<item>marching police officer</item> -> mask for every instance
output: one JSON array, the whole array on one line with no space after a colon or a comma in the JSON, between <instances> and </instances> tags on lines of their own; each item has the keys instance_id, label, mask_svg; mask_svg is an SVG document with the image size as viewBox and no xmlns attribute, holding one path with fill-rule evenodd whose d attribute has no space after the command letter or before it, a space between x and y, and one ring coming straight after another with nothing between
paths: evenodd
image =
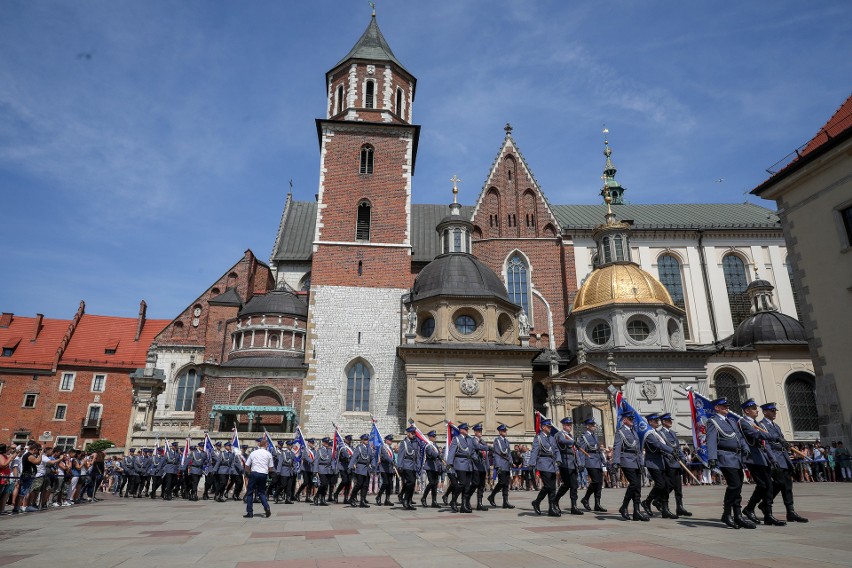
<instances>
[{"instance_id":1,"label":"marching police officer","mask_svg":"<svg viewBox=\"0 0 852 568\"><path fill-rule=\"evenodd\" d=\"M776 403L766 403L760 407L764 417L759 423L766 431L777 436L778 440L767 444L765 449L773 455L775 467L772 472L773 490L773 497L777 496L780 491L786 510L786 517L788 522L796 522L807 523L808 519L801 516L794 509L792 471L793 467L788 453L791 446L783 437L783 433L775 421L777 414L777 408Z\"/></svg>"},{"instance_id":2,"label":"marching police officer","mask_svg":"<svg viewBox=\"0 0 852 568\"><path fill-rule=\"evenodd\" d=\"M351 507L368 508L371 506L366 502L366 497L368 489L373 457L369 442L370 437L367 433L360 436L360 443L353 450L353 454L350 459L349 467L355 479L351 493L349 503ZM359 499L358 503L355 499Z\"/></svg>"},{"instance_id":3,"label":"marching police officer","mask_svg":"<svg viewBox=\"0 0 852 568\"><path fill-rule=\"evenodd\" d=\"M135 448L129 448L128 455L124 457L122 462L123 476L123 480L121 489L118 495L121 495L121 490L124 490L124 497L129 498L131 494L135 495L139 478L138 474L135 469Z\"/></svg>"},{"instance_id":4,"label":"marching police officer","mask_svg":"<svg viewBox=\"0 0 852 568\"><path fill-rule=\"evenodd\" d=\"M641 493L641 476L640 471L643 466L643 456L639 438L633 428L635 417L634 413L627 411L622 414L622 424L616 432L613 453L613 462L624 474L628 484L619 512L625 520L631 520L628 511L628 504L633 502L633 511L632 520L649 522L649 517L640 510Z\"/></svg>"},{"instance_id":5,"label":"marching police officer","mask_svg":"<svg viewBox=\"0 0 852 568\"><path fill-rule=\"evenodd\" d=\"M644 462L654 485L645 500L641 503L643 508L649 517L653 516L650 504L655 503L661 511L663 518L677 519L678 517L670 511L668 504L669 484L667 474L667 457L672 456L674 452L657 430L660 426L660 415L655 412L646 416L646 420L651 428L644 438L644 445L645 449Z\"/></svg>"},{"instance_id":6,"label":"marching police officer","mask_svg":"<svg viewBox=\"0 0 852 568\"><path fill-rule=\"evenodd\" d=\"M219 455L219 459L215 465L216 483L216 489L214 498L218 502L225 502L224 496L226 492L229 478L234 465L234 461L236 457L232 450L231 442L225 442L223 451Z\"/></svg>"},{"instance_id":7,"label":"marching police officer","mask_svg":"<svg viewBox=\"0 0 852 568\"><path fill-rule=\"evenodd\" d=\"M555 439L551 436L552 422L548 419L542 419L541 424L541 430L534 439L529 460L530 465L538 471L542 482L542 488L535 499L531 503L534 510L537 514L541 514L540 504L546 495L548 501L548 516L557 517L561 515L554 506L556 491L556 474L558 470L558 464L561 460L559 451Z\"/></svg>"},{"instance_id":8,"label":"marching police officer","mask_svg":"<svg viewBox=\"0 0 852 568\"><path fill-rule=\"evenodd\" d=\"M202 498L204 500L208 500L210 491L214 491L214 499L216 490L217 466L221 453L221 442L217 441L214 445L214 449L208 454L208 459L203 470L205 483Z\"/></svg>"},{"instance_id":9,"label":"marching police officer","mask_svg":"<svg viewBox=\"0 0 852 568\"><path fill-rule=\"evenodd\" d=\"M501 491L503 501L502 508L507 509L511 509L516 508L508 502L510 483L510 475L512 464L511 450L509 442L507 438L507 426L501 423L497 428L498 434L492 445L492 452L495 470L497 471L497 482L488 498L489 503L496 508L495 495Z\"/></svg>"},{"instance_id":10,"label":"marching police officer","mask_svg":"<svg viewBox=\"0 0 852 568\"><path fill-rule=\"evenodd\" d=\"M194 501L198 501L198 494L197 496L198 485L204 469L208 461L208 456L204 449L204 442L199 442L194 449L190 452L188 468L189 480L189 500Z\"/></svg>"},{"instance_id":11,"label":"marching police officer","mask_svg":"<svg viewBox=\"0 0 852 568\"><path fill-rule=\"evenodd\" d=\"M676 504L675 515L680 516L691 517L692 513L685 509L683 505L682 480L682 465L685 466L686 458L681 451L676 432L672 429L673 421L673 416L669 413L665 413L660 416L662 425L659 432L669 447L673 449L673 455L665 455L666 463L666 474L668 479L667 490L667 496L674 492Z\"/></svg>"},{"instance_id":12,"label":"marching police officer","mask_svg":"<svg viewBox=\"0 0 852 568\"><path fill-rule=\"evenodd\" d=\"M335 469L334 456L331 447L332 440L328 437L324 437L321 441L321 445L316 454L316 472L319 477L319 488L314 499L314 505L324 506L328 506L326 499L330 479Z\"/></svg>"},{"instance_id":13,"label":"marching police officer","mask_svg":"<svg viewBox=\"0 0 852 568\"><path fill-rule=\"evenodd\" d=\"M402 478L402 486L400 492L400 497L403 509L408 510L416 510L412 503L416 482L417 472L420 467L421 458L420 449L420 445L415 439L416 427L411 426L406 429L406 436L400 443L398 448L397 461L398 469Z\"/></svg>"},{"instance_id":14,"label":"marching police officer","mask_svg":"<svg viewBox=\"0 0 852 568\"><path fill-rule=\"evenodd\" d=\"M728 527L736 529L742 528L751 529L757 528L753 522L742 515L741 502L741 496L743 481L743 466L742 455L750 452L749 448L743 438L737 421L728 415L729 411L729 404L726 398L720 398L713 401L715 415L708 418L706 426L707 430L706 438L708 457L708 465L711 470L718 467L725 479L727 487L724 495L722 520Z\"/></svg>"},{"instance_id":15,"label":"marching police officer","mask_svg":"<svg viewBox=\"0 0 852 568\"><path fill-rule=\"evenodd\" d=\"M136 495L137 498L142 498L143 496L147 496L148 486L150 482L151 476L152 456L151 458L152 448L142 448L142 455L137 456L136 468L139 473L140 480Z\"/></svg>"},{"instance_id":16,"label":"marching police officer","mask_svg":"<svg viewBox=\"0 0 852 568\"><path fill-rule=\"evenodd\" d=\"M286 447L278 453L278 462L276 467L277 477L277 482L275 488L275 503L280 504L283 493L284 504L292 504L291 494L293 485L292 480L295 473L295 455L292 449L293 441L287 440L285 443Z\"/></svg>"},{"instance_id":17,"label":"marching police officer","mask_svg":"<svg viewBox=\"0 0 852 568\"><path fill-rule=\"evenodd\" d=\"M340 482L336 489L331 499L333 503L338 503L339 494L343 491L343 504L348 503L349 499L349 492L351 488L351 480L349 472L349 463L353 451L351 447L352 436L347 434L344 438L344 443L338 449L336 463L337 463L337 473L340 478Z\"/></svg>"},{"instance_id":18,"label":"marching police officer","mask_svg":"<svg viewBox=\"0 0 852 568\"><path fill-rule=\"evenodd\" d=\"M393 451L391 447L391 442L393 442L393 436L389 434L384 437L384 444L378 449L379 453L378 460L378 468L381 480L380 488L376 500L377 506L393 506L389 498L393 488L393 478L395 470ZM382 501L382 495L386 495L383 503Z\"/></svg>"},{"instance_id":19,"label":"marching police officer","mask_svg":"<svg viewBox=\"0 0 852 568\"><path fill-rule=\"evenodd\" d=\"M488 457L488 452L490 448L482 441L483 427L480 422L473 427L474 433L473 441L476 450L473 455L474 472L472 477L477 497L477 511L488 511L487 507L483 506L483 502L484 492L487 480L487 475L489 470Z\"/></svg>"},{"instance_id":20,"label":"marching police officer","mask_svg":"<svg viewBox=\"0 0 852 568\"><path fill-rule=\"evenodd\" d=\"M593 495L595 500L594 511L599 512L608 512L600 505L603 482L603 465L605 461L596 434L596 424L594 418L590 417L583 422L587 429L577 441L577 447L583 451L583 464L589 476L589 484L585 495L581 502L586 511L594 510L589 506L589 497Z\"/></svg>"},{"instance_id":21,"label":"marching police officer","mask_svg":"<svg viewBox=\"0 0 852 568\"><path fill-rule=\"evenodd\" d=\"M759 525L759 521L754 512L754 508L761 502L765 525L785 526L786 522L775 518L772 513L773 494L772 469L774 465L773 456L764 447L764 443L778 442L779 438L775 433L769 433L757 423L758 407L754 399L748 399L742 406L744 415L738 424L749 450L744 459L753 480L756 486L750 499L742 513L754 523Z\"/></svg>"},{"instance_id":22,"label":"marching police officer","mask_svg":"<svg viewBox=\"0 0 852 568\"><path fill-rule=\"evenodd\" d=\"M156 491L162 486L163 478L163 468L165 461L163 449L159 448L152 457L151 465L149 470L149 474L151 481L151 487L149 493L150 499L156 499Z\"/></svg>"},{"instance_id":23,"label":"marching police officer","mask_svg":"<svg viewBox=\"0 0 852 568\"><path fill-rule=\"evenodd\" d=\"M577 508L578 494L578 477L579 469L577 452L573 435L573 421L571 417L566 417L561 420L562 430L555 435L556 444L559 450L560 459L558 464L561 478L561 485L556 494L554 505L557 512L562 513L558 501L570 490L571 507L569 512L573 515L583 515L582 511Z\"/></svg>"},{"instance_id":24,"label":"marching police officer","mask_svg":"<svg viewBox=\"0 0 852 568\"><path fill-rule=\"evenodd\" d=\"M471 478L473 473L473 466L472 459L475 448L474 442L468 435L469 427L468 423L460 423L457 428L460 434L452 439L447 456L447 463L457 477L454 485L450 507L453 512L472 513L472 509L470 505L470 499L472 492ZM460 508L456 508L456 500L461 495Z\"/></svg>"},{"instance_id":25,"label":"marching police officer","mask_svg":"<svg viewBox=\"0 0 852 568\"><path fill-rule=\"evenodd\" d=\"M437 497L437 490L442 464L440 449L435 442L437 434L434 430L427 433L430 444L427 444L423 450L425 453L425 468L427 476L427 484L423 492L421 503L424 508L427 507L427 499L430 493L432 494L431 508L438 508Z\"/></svg>"},{"instance_id":26,"label":"marching police officer","mask_svg":"<svg viewBox=\"0 0 852 568\"><path fill-rule=\"evenodd\" d=\"M168 501L172 500L173 494L175 487L179 464L181 457L178 448L178 442L175 441L171 443L171 447L165 450L165 456L163 467L163 478L164 480L162 493L163 499Z\"/></svg>"}]
</instances>

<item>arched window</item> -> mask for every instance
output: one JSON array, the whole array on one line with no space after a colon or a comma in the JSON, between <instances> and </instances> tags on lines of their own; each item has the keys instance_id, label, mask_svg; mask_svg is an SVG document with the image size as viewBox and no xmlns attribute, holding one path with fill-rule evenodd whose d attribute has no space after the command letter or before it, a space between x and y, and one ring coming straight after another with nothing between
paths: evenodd
<instances>
[{"instance_id":1,"label":"arched window","mask_svg":"<svg viewBox=\"0 0 852 568\"><path fill-rule=\"evenodd\" d=\"M738 410L743 402L744 396L741 377L730 370L721 370L715 376L715 386L717 398L726 398L730 404L731 408Z\"/></svg>"},{"instance_id":2,"label":"arched window","mask_svg":"<svg viewBox=\"0 0 852 568\"><path fill-rule=\"evenodd\" d=\"M336 110L335 114L339 114L339 113L343 112L344 106L344 87L340 84L337 89L336 104Z\"/></svg>"},{"instance_id":3,"label":"arched window","mask_svg":"<svg viewBox=\"0 0 852 568\"><path fill-rule=\"evenodd\" d=\"M625 261L624 248L623 237L620 235L616 235L614 238L615 253L615 257L616 261Z\"/></svg>"},{"instance_id":4,"label":"arched window","mask_svg":"<svg viewBox=\"0 0 852 568\"><path fill-rule=\"evenodd\" d=\"M370 144L366 144L361 147L360 154L359 174L372 174L374 167L374 149Z\"/></svg>"},{"instance_id":5,"label":"arched window","mask_svg":"<svg viewBox=\"0 0 852 568\"><path fill-rule=\"evenodd\" d=\"M675 305L685 311L686 310L681 268L679 260L671 254L665 254L658 259L658 271L660 282L665 286L672 298ZM684 328L684 336L686 340L690 339L689 332L688 316Z\"/></svg>"},{"instance_id":6,"label":"arched window","mask_svg":"<svg viewBox=\"0 0 852 568\"><path fill-rule=\"evenodd\" d=\"M793 269L792 264L790 259L788 257L786 264L786 266L791 285L792 293L794 302L794 306L796 311L797 319L801 322L801 315L798 292L797 291L797 287L793 275Z\"/></svg>"},{"instance_id":7,"label":"arched window","mask_svg":"<svg viewBox=\"0 0 852 568\"><path fill-rule=\"evenodd\" d=\"M450 232L449 228L444 230L443 239L443 252L448 254L451 250L450 245Z\"/></svg>"},{"instance_id":8,"label":"arched window","mask_svg":"<svg viewBox=\"0 0 852 568\"><path fill-rule=\"evenodd\" d=\"M612 262L612 253L610 247L610 237L604 237L602 241L602 245L604 257L604 263L606 264Z\"/></svg>"},{"instance_id":9,"label":"arched window","mask_svg":"<svg viewBox=\"0 0 852 568\"><path fill-rule=\"evenodd\" d=\"M514 254L508 261L506 270L507 276L507 286L510 300L514 303L521 306L526 314L530 317L529 300L529 288L528 267L521 254Z\"/></svg>"},{"instance_id":10,"label":"arched window","mask_svg":"<svg viewBox=\"0 0 852 568\"><path fill-rule=\"evenodd\" d=\"M371 109L374 108L375 88L375 82L371 80L367 80L365 87L365 108Z\"/></svg>"},{"instance_id":11,"label":"arched window","mask_svg":"<svg viewBox=\"0 0 852 568\"><path fill-rule=\"evenodd\" d=\"M460 228L455 228L453 232L453 252L462 252L462 232Z\"/></svg>"},{"instance_id":12,"label":"arched window","mask_svg":"<svg viewBox=\"0 0 852 568\"><path fill-rule=\"evenodd\" d=\"M310 292L311 280L311 272L307 272L303 277L300 283L300 291L305 292Z\"/></svg>"},{"instance_id":13,"label":"arched window","mask_svg":"<svg viewBox=\"0 0 852 568\"><path fill-rule=\"evenodd\" d=\"M404 120L405 119L404 115L403 102L403 92L401 88L397 88L396 93L396 112L398 116Z\"/></svg>"},{"instance_id":14,"label":"arched window","mask_svg":"<svg viewBox=\"0 0 852 568\"><path fill-rule=\"evenodd\" d=\"M177 382L177 388L174 411L194 411L195 393L199 386L199 378L197 370L193 369L189 369L180 375Z\"/></svg>"},{"instance_id":15,"label":"arched window","mask_svg":"<svg viewBox=\"0 0 852 568\"><path fill-rule=\"evenodd\" d=\"M347 374L347 382L346 411L353 412L369 412L370 385L371 377L370 369L362 362L359 361L350 367Z\"/></svg>"},{"instance_id":16,"label":"arched window","mask_svg":"<svg viewBox=\"0 0 852 568\"><path fill-rule=\"evenodd\" d=\"M728 296L730 308L734 329L745 319L750 316L750 304L746 290L749 283L744 262L740 257L733 254L729 254L723 258L723 270Z\"/></svg>"},{"instance_id":17,"label":"arched window","mask_svg":"<svg viewBox=\"0 0 852 568\"><path fill-rule=\"evenodd\" d=\"M371 211L371 207L369 201L361 201L358 206L357 212L356 231L356 240L363 241L370 241Z\"/></svg>"},{"instance_id":18,"label":"arched window","mask_svg":"<svg viewBox=\"0 0 852 568\"><path fill-rule=\"evenodd\" d=\"M819 426L813 377L807 373L798 372L791 375L787 380L785 386L786 395L792 427L794 434L807 432L808 434L819 431Z\"/></svg>"}]
</instances>

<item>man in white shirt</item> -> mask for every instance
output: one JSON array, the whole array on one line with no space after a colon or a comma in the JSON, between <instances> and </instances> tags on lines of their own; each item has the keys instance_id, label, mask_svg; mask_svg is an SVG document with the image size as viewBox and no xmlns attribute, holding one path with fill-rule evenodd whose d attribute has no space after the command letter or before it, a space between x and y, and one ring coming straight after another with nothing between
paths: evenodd
<instances>
[{"instance_id":1,"label":"man in white shirt","mask_svg":"<svg viewBox=\"0 0 852 568\"><path fill-rule=\"evenodd\" d=\"M274 461L272 456L266 448L266 441L264 436L256 439L258 443L258 448L252 451L245 463L245 470L249 477L247 492L245 496L246 508L246 513L243 518L253 518L253 504L256 493L259 496L267 518L271 516L271 512L266 495L266 490L268 475L274 468Z\"/></svg>"}]
</instances>

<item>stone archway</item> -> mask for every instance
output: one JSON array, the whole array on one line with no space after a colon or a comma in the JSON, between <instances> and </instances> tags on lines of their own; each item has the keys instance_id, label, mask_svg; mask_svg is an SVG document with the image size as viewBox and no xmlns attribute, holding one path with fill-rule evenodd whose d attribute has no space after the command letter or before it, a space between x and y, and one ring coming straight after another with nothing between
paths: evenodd
<instances>
[{"instance_id":1,"label":"stone archway","mask_svg":"<svg viewBox=\"0 0 852 568\"><path fill-rule=\"evenodd\" d=\"M248 389L240 396L238 405L243 406L256 406L260 407L271 406L284 406L284 399L280 392L272 386L266 385L259 385ZM251 421L251 430L260 431L265 428L271 432L282 432L285 425L285 417L281 415L267 414L258 414L250 421L248 415L244 414L233 415L234 425L241 431L249 431L249 426Z\"/></svg>"}]
</instances>

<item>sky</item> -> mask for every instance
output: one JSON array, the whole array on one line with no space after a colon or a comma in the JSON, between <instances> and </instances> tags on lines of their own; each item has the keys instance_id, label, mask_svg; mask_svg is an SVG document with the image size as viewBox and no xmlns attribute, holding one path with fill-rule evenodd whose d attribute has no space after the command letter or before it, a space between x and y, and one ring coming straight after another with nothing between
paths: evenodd
<instances>
[{"instance_id":1,"label":"sky","mask_svg":"<svg viewBox=\"0 0 852 568\"><path fill-rule=\"evenodd\" d=\"M0 241L3 245L0 310L25 316L72 317L81 298L88 313L135 317L141 298L148 302L148 317L173 319L250 248L263 262L269 259L291 178L294 200L313 200L318 188L319 154L315 123L326 111L325 73L350 50L370 21L369 2L358 0L266 1L2 1L0 9ZM548 199L555 204L598 203L605 123L626 202L751 202L774 206L747 193L767 177L766 169L812 137L850 93L852 67L852 5L847 2L710 2L424 1L378 1L377 22L398 59L418 78L413 119L422 126L413 190L414 203L450 203L451 176L461 177L460 201L474 204L502 141L506 123Z\"/></svg>"}]
</instances>

